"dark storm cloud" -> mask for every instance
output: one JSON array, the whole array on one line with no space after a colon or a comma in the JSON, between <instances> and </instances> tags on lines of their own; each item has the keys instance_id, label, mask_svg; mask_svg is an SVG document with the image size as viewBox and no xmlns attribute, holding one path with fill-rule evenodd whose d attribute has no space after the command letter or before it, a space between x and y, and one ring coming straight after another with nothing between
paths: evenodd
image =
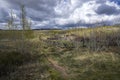
<instances>
[{"instance_id":1,"label":"dark storm cloud","mask_svg":"<svg viewBox=\"0 0 120 80\"><path fill-rule=\"evenodd\" d=\"M59 0L3 0L5 1L0 1L0 23L6 22L7 24L9 17L10 19L10 10L12 9L14 13L17 18L18 19L14 18L16 19L14 20L19 22L20 20L20 16L21 12L20 9L20 5L25 5L25 7L27 14L27 18L31 19L34 23L33 24L37 21L38 23L38 21L41 22L37 24L42 24L43 21L49 20L53 19L56 15L57 16L54 10L54 7L57 5L58 1ZM50 24L50 25L54 25L52 24L54 23ZM33 27L35 26L34 24ZM47 21L49 22L51 21Z\"/></svg>"},{"instance_id":2,"label":"dark storm cloud","mask_svg":"<svg viewBox=\"0 0 120 80\"><path fill-rule=\"evenodd\" d=\"M54 7L56 5L56 1L58 0L4 0L10 3L12 7L13 6L15 5L15 6L17 5L20 6L18 5L23 4L30 8L32 8L38 10L45 9L49 9L50 7Z\"/></svg>"},{"instance_id":3,"label":"dark storm cloud","mask_svg":"<svg viewBox=\"0 0 120 80\"><path fill-rule=\"evenodd\" d=\"M55 16L55 15L54 11L46 11L36 10L29 8L25 11L28 12L27 15L28 17L35 21L40 21L49 20L50 18L54 18Z\"/></svg>"},{"instance_id":4,"label":"dark storm cloud","mask_svg":"<svg viewBox=\"0 0 120 80\"><path fill-rule=\"evenodd\" d=\"M116 3L119 5L120 5L120 0L109 0Z\"/></svg>"},{"instance_id":5,"label":"dark storm cloud","mask_svg":"<svg viewBox=\"0 0 120 80\"><path fill-rule=\"evenodd\" d=\"M9 18L9 13L5 10L2 8L0 8L0 12L1 10L0 15L0 23L6 22Z\"/></svg>"},{"instance_id":6,"label":"dark storm cloud","mask_svg":"<svg viewBox=\"0 0 120 80\"><path fill-rule=\"evenodd\" d=\"M100 3L104 3L108 0L96 0L96 3L102 4Z\"/></svg>"},{"instance_id":7,"label":"dark storm cloud","mask_svg":"<svg viewBox=\"0 0 120 80\"><path fill-rule=\"evenodd\" d=\"M114 6L107 5L105 4L101 4L97 9L95 12L98 14L102 14L111 15L115 15L120 13L120 9L118 9Z\"/></svg>"},{"instance_id":8,"label":"dark storm cloud","mask_svg":"<svg viewBox=\"0 0 120 80\"><path fill-rule=\"evenodd\" d=\"M19 10L20 12L20 5L25 5L26 10L27 14L27 16L36 21L40 21L48 19L55 16L54 7L56 6L57 2L57 0L51 0L53 1L49 0L6 0L9 4L12 9ZM18 13L17 15L20 17L20 16Z\"/></svg>"},{"instance_id":9,"label":"dark storm cloud","mask_svg":"<svg viewBox=\"0 0 120 80\"><path fill-rule=\"evenodd\" d=\"M14 8L18 7L19 8L21 4L25 5L26 8L28 8L32 10L32 9L38 11L39 11L39 15L38 13L39 16L40 12L49 13L50 13L54 11L54 7L56 6L57 2L57 0L51 0L53 1L49 0L5 0L9 2L12 8ZM30 12L30 11L29 10L29 12ZM43 13L41 13L41 14L42 14Z\"/></svg>"},{"instance_id":10,"label":"dark storm cloud","mask_svg":"<svg viewBox=\"0 0 120 80\"><path fill-rule=\"evenodd\" d=\"M78 25L82 27L82 28L91 27L96 27L108 25L113 25L113 22L112 24L113 21L102 21L98 23L84 23L80 22L76 23L72 23L63 25L58 26L61 27L62 29L66 28L65 29L71 28L75 28L79 26Z\"/></svg>"}]
</instances>

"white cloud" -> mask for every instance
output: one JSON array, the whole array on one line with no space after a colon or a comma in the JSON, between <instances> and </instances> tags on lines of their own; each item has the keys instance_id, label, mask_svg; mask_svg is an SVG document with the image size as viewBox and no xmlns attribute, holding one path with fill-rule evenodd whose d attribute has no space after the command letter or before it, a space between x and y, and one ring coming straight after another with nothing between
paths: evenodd
<instances>
[{"instance_id":1,"label":"white cloud","mask_svg":"<svg viewBox=\"0 0 120 80\"><path fill-rule=\"evenodd\" d=\"M92 0L90 1L88 0L81 5L83 6L78 6L78 3L80 3L80 0L71 0L71 2L65 3L66 2L61 2L55 9L56 13L57 13L63 17L57 18L56 23L60 24L61 25L72 23L76 23L75 24L79 22L90 24L93 24L97 22L108 21L112 21L119 17L120 17L120 15L106 15L98 14L94 11L97 10L98 7L103 4L107 4L106 5L115 7L115 9L120 9L120 6L117 4L113 2L111 2L108 0L104 1L106 0L101 1L100 3L100 0L98 4L96 1L97 0ZM67 14L68 16L67 18L63 16ZM102 3L103 2L105 3Z\"/></svg>"}]
</instances>

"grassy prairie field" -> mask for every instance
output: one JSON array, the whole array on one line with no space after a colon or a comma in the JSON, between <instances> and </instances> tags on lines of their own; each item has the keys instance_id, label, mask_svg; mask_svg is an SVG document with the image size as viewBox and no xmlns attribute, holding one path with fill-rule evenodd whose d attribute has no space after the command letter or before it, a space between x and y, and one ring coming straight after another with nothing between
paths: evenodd
<instances>
[{"instance_id":1,"label":"grassy prairie field","mask_svg":"<svg viewBox=\"0 0 120 80\"><path fill-rule=\"evenodd\" d=\"M0 30L0 80L119 80L120 78L120 35L120 31L119 27L113 27L107 26L109 27L100 27L94 28L80 29L60 30L41 30L27 31L21 32L23 31L6 31Z\"/></svg>"}]
</instances>

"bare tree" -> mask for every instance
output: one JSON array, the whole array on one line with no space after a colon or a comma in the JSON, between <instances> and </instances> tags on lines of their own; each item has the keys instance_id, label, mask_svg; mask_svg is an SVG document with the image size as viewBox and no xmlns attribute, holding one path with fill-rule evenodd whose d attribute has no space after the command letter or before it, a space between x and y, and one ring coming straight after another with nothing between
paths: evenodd
<instances>
[{"instance_id":1,"label":"bare tree","mask_svg":"<svg viewBox=\"0 0 120 80\"><path fill-rule=\"evenodd\" d=\"M21 13L21 22L22 32L21 39L22 37L21 41L22 39L21 44L22 53L24 53L25 52L24 47L25 49L26 39L32 36L33 34L32 29L31 31L31 26L32 24L30 20L28 21L26 13L25 7L22 3L22 5L20 5Z\"/></svg>"},{"instance_id":2,"label":"bare tree","mask_svg":"<svg viewBox=\"0 0 120 80\"><path fill-rule=\"evenodd\" d=\"M14 19L13 14L13 10L11 10L10 15L10 19L8 21L8 26L9 30L15 29L13 28L14 26Z\"/></svg>"},{"instance_id":3,"label":"bare tree","mask_svg":"<svg viewBox=\"0 0 120 80\"><path fill-rule=\"evenodd\" d=\"M25 43L25 38L24 33L25 35L25 30L26 18L25 6L24 5L20 5L21 13L21 25L22 29L21 40L22 40L21 43L21 53L24 53Z\"/></svg>"},{"instance_id":4,"label":"bare tree","mask_svg":"<svg viewBox=\"0 0 120 80\"><path fill-rule=\"evenodd\" d=\"M31 28L31 21L28 21L27 17L26 19L26 13L25 6L23 5L21 5L21 17L22 29L25 30L30 30Z\"/></svg>"}]
</instances>

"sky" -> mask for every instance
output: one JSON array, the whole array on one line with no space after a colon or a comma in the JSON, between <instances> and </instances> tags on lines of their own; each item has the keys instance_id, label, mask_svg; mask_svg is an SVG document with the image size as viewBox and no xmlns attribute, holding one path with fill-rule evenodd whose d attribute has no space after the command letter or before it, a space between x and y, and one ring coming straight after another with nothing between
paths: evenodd
<instances>
[{"instance_id":1,"label":"sky","mask_svg":"<svg viewBox=\"0 0 120 80\"><path fill-rule=\"evenodd\" d=\"M27 19L31 21L32 23L32 29L49 28L67 29L69 28L76 27L90 27L103 24L106 25L110 25L119 24L120 22L120 0L0 0L0 29L4 29L8 27L5 27L11 15L10 14L11 10L13 11L13 15L15 23L18 24L19 24L20 20L20 12L21 14L20 8L20 4L26 5L25 6L27 15Z\"/></svg>"}]
</instances>

